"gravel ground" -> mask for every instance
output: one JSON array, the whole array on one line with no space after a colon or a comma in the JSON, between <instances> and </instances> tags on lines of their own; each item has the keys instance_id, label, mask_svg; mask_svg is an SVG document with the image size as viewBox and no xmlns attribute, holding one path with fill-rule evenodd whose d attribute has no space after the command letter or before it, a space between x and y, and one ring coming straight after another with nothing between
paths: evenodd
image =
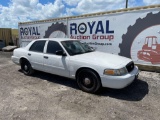
<instances>
[{"instance_id":1,"label":"gravel ground","mask_svg":"<svg viewBox=\"0 0 160 120\"><path fill-rule=\"evenodd\" d=\"M160 73L142 71L140 72L138 80L134 81L131 85L123 89L119 90L104 88L97 94L91 94L82 92L78 87L75 81L65 78L45 73L40 72L36 72L33 76L26 76L21 72L20 67L14 64L10 59L11 53L4 53L0 52L0 101L0 120L160 120Z\"/></svg>"}]
</instances>

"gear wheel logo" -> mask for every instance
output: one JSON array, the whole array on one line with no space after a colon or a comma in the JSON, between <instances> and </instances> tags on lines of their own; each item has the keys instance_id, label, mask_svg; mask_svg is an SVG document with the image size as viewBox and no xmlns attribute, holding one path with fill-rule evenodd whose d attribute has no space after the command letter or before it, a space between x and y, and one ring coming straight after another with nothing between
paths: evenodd
<instances>
[{"instance_id":1,"label":"gear wheel logo","mask_svg":"<svg viewBox=\"0 0 160 120\"><path fill-rule=\"evenodd\" d=\"M132 48L132 43L133 45L136 40L136 37L143 31L148 28L149 29L153 27L151 26L155 26L160 25L160 12L159 12L155 14L154 15L151 11L151 13L148 13L145 18L141 18L143 19L139 18L137 19L135 24L133 26L129 26L127 32L127 33L122 35L122 43L119 44L120 51L119 55L124 56L130 58L132 58L131 52L133 52L131 48ZM137 56L137 53L136 54Z\"/></svg>"},{"instance_id":2,"label":"gear wheel logo","mask_svg":"<svg viewBox=\"0 0 160 120\"><path fill-rule=\"evenodd\" d=\"M55 22L57 23L53 23L50 27L49 26L46 32L45 30L45 34L44 38L65 38L67 35L66 36L67 32L67 26L63 24L65 23L63 23Z\"/></svg>"}]
</instances>

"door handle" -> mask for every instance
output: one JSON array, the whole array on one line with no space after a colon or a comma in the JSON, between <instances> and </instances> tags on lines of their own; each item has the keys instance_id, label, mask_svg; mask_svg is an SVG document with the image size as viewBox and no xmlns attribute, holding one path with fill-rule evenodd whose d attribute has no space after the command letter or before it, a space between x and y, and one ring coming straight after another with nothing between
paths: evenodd
<instances>
[{"instance_id":1,"label":"door handle","mask_svg":"<svg viewBox=\"0 0 160 120\"><path fill-rule=\"evenodd\" d=\"M29 54L28 52L28 56L31 56L30 52Z\"/></svg>"},{"instance_id":2,"label":"door handle","mask_svg":"<svg viewBox=\"0 0 160 120\"><path fill-rule=\"evenodd\" d=\"M48 56L44 56L45 59L48 59Z\"/></svg>"}]
</instances>

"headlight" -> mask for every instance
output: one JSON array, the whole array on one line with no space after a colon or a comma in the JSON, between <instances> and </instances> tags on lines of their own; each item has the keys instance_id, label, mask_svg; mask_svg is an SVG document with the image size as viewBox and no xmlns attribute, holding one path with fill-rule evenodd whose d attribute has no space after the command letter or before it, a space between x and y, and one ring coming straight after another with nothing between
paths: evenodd
<instances>
[{"instance_id":1,"label":"headlight","mask_svg":"<svg viewBox=\"0 0 160 120\"><path fill-rule=\"evenodd\" d=\"M126 74L127 72L126 68L122 68L120 69L105 69L104 72L105 75L120 76Z\"/></svg>"}]
</instances>

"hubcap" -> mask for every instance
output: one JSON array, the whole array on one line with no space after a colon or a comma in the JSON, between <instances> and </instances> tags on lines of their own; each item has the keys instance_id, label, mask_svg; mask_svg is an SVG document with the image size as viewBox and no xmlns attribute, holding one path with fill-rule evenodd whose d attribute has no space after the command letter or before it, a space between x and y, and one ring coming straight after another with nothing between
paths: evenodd
<instances>
[{"instance_id":1,"label":"hubcap","mask_svg":"<svg viewBox=\"0 0 160 120\"><path fill-rule=\"evenodd\" d=\"M24 67L25 72L26 71L28 70L28 66L26 64Z\"/></svg>"},{"instance_id":2,"label":"hubcap","mask_svg":"<svg viewBox=\"0 0 160 120\"><path fill-rule=\"evenodd\" d=\"M87 85L91 84L91 80L89 78L85 78L84 81L85 85Z\"/></svg>"}]
</instances>

